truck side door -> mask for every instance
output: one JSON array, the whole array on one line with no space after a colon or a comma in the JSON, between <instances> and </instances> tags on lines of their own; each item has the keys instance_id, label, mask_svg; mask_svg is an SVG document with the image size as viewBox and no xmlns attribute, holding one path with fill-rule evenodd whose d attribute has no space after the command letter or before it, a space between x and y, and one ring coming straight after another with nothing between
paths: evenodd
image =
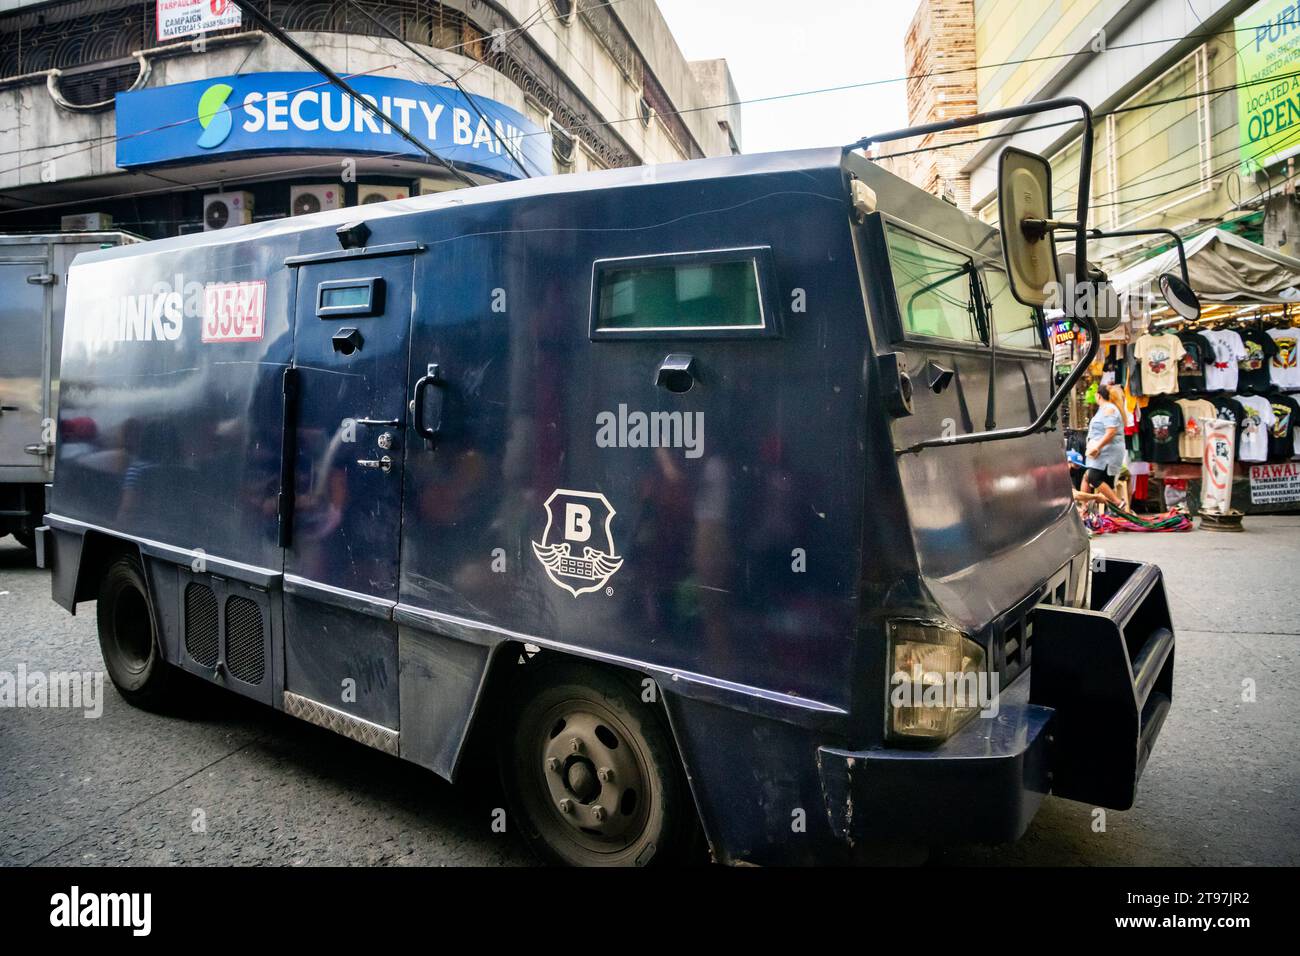
<instances>
[{"instance_id":1,"label":"truck side door","mask_svg":"<svg viewBox=\"0 0 1300 956\"><path fill-rule=\"evenodd\" d=\"M285 556L286 691L395 730L398 721L396 634L391 615L397 596L409 332L412 310L413 257L409 254L380 257L340 257L301 264L297 273L295 346L289 389L293 406L292 515Z\"/></svg>"}]
</instances>

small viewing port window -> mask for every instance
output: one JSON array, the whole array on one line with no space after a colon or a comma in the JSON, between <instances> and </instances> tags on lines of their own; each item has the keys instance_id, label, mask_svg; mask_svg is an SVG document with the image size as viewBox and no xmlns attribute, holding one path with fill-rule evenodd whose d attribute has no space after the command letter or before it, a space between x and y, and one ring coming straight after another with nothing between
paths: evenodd
<instances>
[{"instance_id":1,"label":"small viewing port window","mask_svg":"<svg viewBox=\"0 0 1300 956\"><path fill-rule=\"evenodd\" d=\"M382 277L332 280L319 283L316 315L323 319L348 316L373 316L383 312L384 285Z\"/></svg>"},{"instance_id":2,"label":"small viewing port window","mask_svg":"<svg viewBox=\"0 0 1300 956\"><path fill-rule=\"evenodd\" d=\"M777 333L770 291L770 250L766 247L600 260L594 264L591 338L701 338L773 335Z\"/></svg>"}]
</instances>

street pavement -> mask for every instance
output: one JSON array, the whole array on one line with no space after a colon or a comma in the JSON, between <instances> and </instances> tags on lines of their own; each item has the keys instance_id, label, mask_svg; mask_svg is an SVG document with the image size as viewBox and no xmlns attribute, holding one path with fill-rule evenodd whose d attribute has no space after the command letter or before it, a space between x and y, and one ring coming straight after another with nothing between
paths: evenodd
<instances>
[{"instance_id":1,"label":"street pavement","mask_svg":"<svg viewBox=\"0 0 1300 956\"><path fill-rule=\"evenodd\" d=\"M0 709L0 864L518 865L532 861L513 833L495 833L493 811L503 803L489 772L475 768L467 782L453 787L426 771L216 689L200 695L184 716L161 716L132 708L107 686L99 720L68 709ZM1245 533L1111 534L1093 542L1105 555L1155 561L1163 567L1178 638L1174 702L1131 811L1106 813L1103 832L1093 808L1049 797L1022 840L1006 847L949 847L933 853L932 865L1300 864L1300 554L1300 517L1250 517ZM10 538L0 539L0 670L100 671L93 604L83 604L74 618L50 601L48 578ZM1243 700L1243 681L1253 681L1254 701Z\"/></svg>"}]
</instances>

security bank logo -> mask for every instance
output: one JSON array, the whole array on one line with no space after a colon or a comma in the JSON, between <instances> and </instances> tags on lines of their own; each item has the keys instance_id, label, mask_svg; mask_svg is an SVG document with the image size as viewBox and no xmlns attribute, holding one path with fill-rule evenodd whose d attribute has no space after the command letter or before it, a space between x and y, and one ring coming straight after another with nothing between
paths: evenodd
<instances>
[{"instance_id":1,"label":"security bank logo","mask_svg":"<svg viewBox=\"0 0 1300 956\"><path fill-rule=\"evenodd\" d=\"M575 596L600 590L622 564L624 560L616 555L611 528L616 512L602 494L558 489L546 501L547 523L540 542L532 542L534 552L552 581Z\"/></svg>"},{"instance_id":2,"label":"security bank logo","mask_svg":"<svg viewBox=\"0 0 1300 956\"><path fill-rule=\"evenodd\" d=\"M211 149L221 145L229 135L233 126L232 110L226 106L226 101L234 89L228 84L218 83L206 89L200 98L197 111L197 119L203 131L197 141L197 145L202 148Z\"/></svg>"}]
</instances>

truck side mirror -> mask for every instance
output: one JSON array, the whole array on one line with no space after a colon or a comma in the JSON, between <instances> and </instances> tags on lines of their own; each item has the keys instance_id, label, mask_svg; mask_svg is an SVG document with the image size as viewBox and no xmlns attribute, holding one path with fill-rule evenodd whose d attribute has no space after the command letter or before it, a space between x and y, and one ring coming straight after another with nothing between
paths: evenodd
<instances>
[{"instance_id":1,"label":"truck side mirror","mask_svg":"<svg viewBox=\"0 0 1300 956\"><path fill-rule=\"evenodd\" d=\"M1001 155L999 163L999 217L1004 257L1010 288L1015 299L1025 305L1041 308L1048 304L1050 293L1060 285L1060 272L1050 227L1052 194L1050 165L1044 157L1015 147L1007 147Z\"/></svg>"},{"instance_id":2,"label":"truck side mirror","mask_svg":"<svg viewBox=\"0 0 1300 956\"><path fill-rule=\"evenodd\" d=\"M1198 298L1192 288L1178 276L1171 273L1162 273L1157 280L1162 295L1173 311L1183 319L1194 320L1200 316L1201 308Z\"/></svg>"}]
</instances>

